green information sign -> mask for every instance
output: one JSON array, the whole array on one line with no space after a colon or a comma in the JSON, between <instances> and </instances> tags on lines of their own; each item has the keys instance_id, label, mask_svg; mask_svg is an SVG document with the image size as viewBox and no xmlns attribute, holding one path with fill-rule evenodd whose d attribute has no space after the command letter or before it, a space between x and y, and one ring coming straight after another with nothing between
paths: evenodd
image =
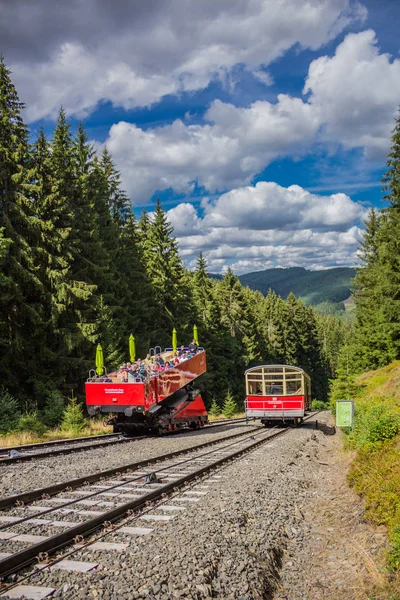
<instances>
[{"instance_id":1,"label":"green information sign","mask_svg":"<svg viewBox=\"0 0 400 600\"><path fill-rule=\"evenodd\" d=\"M340 400L336 402L336 427L352 427L353 423L354 405L354 401L350 400Z\"/></svg>"}]
</instances>

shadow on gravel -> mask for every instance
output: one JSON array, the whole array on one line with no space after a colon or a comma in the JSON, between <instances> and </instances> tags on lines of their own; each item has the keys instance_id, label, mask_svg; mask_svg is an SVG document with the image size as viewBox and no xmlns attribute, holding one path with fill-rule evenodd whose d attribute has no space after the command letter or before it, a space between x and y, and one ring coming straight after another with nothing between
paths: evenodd
<instances>
[{"instance_id":1,"label":"shadow on gravel","mask_svg":"<svg viewBox=\"0 0 400 600\"><path fill-rule=\"evenodd\" d=\"M263 563L264 570L262 582L261 596L263 600L273 600L276 592L279 587L280 576L279 573L282 567L282 562L283 552L281 548L273 548L269 550L269 561L264 558L261 562Z\"/></svg>"},{"instance_id":2,"label":"shadow on gravel","mask_svg":"<svg viewBox=\"0 0 400 600\"><path fill-rule=\"evenodd\" d=\"M317 430L321 431L326 435L335 435L336 433L336 427L332 426L329 426L323 423L318 422L318 420L310 422L306 422L301 425L301 429L310 430L310 431Z\"/></svg>"},{"instance_id":3,"label":"shadow on gravel","mask_svg":"<svg viewBox=\"0 0 400 600\"><path fill-rule=\"evenodd\" d=\"M334 426L329 426L323 423L319 423L318 421L315 421L315 429L317 429L321 431L326 435L335 435L336 433L336 427Z\"/></svg>"}]
</instances>

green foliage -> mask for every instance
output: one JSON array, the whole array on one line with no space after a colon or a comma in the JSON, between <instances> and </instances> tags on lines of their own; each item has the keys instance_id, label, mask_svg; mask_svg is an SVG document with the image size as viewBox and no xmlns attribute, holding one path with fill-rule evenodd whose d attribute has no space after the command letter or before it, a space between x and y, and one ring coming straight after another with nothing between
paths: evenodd
<instances>
[{"instance_id":1,"label":"green foliage","mask_svg":"<svg viewBox=\"0 0 400 600\"><path fill-rule=\"evenodd\" d=\"M70 432L74 434L79 434L84 428L87 424L87 421L84 416L81 404L78 402L76 397L72 395L72 396L67 406L64 411L63 416L61 427L62 431Z\"/></svg>"},{"instance_id":2,"label":"green foliage","mask_svg":"<svg viewBox=\"0 0 400 600\"><path fill-rule=\"evenodd\" d=\"M63 418L65 408L65 404L64 399L61 393L57 391L50 391L47 396L44 406L44 408L41 414L42 420L46 427L51 428L58 426L61 422Z\"/></svg>"},{"instance_id":3,"label":"green foliage","mask_svg":"<svg viewBox=\"0 0 400 600\"><path fill-rule=\"evenodd\" d=\"M376 371L371 371L353 379L356 390L354 397L355 403L354 425L353 429L345 432L347 444L356 449L356 455L348 476L349 482L364 499L367 517L377 524L388 527L389 538L394 546L388 562L394 570L399 568L399 542L397 533L400 520L400 497L398 493L400 482L400 362L398 361Z\"/></svg>"},{"instance_id":4,"label":"green foliage","mask_svg":"<svg viewBox=\"0 0 400 600\"><path fill-rule=\"evenodd\" d=\"M372 443L374 443L392 439L400 432L400 422L397 416L383 408L375 410L375 418L369 420L367 440Z\"/></svg>"},{"instance_id":5,"label":"green foliage","mask_svg":"<svg viewBox=\"0 0 400 600\"><path fill-rule=\"evenodd\" d=\"M228 390L228 391L225 398L223 403L222 412L225 418L232 418L237 412L237 406L232 394L230 390Z\"/></svg>"},{"instance_id":6,"label":"green foliage","mask_svg":"<svg viewBox=\"0 0 400 600\"><path fill-rule=\"evenodd\" d=\"M400 570L400 526L394 532L391 538L392 548L390 552L389 559L389 563L390 567L394 570Z\"/></svg>"},{"instance_id":7,"label":"green foliage","mask_svg":"<svg viewBox=\"0 0 400 600\"><path fill-rule=\"evenodd\" d=\"M17 428L19 420L21 415L18 401L4 388L0 388L0 433L4 434Z\"/></svg>"},{"instance_id":8,"label":"green foliage","mask_svg":"<svg viewBox=\"0 0 400 600\"><path fill-rule=\"evenodd\" d=\"M45 430L45 425L41 421L37 412L26 413L21 416L18 423L18 430L22 432L28 432L33 433L39 435L43 434Z\"/></svg>"},{"instance_id":9,"label":"green foliage","mask_svg":"<svg viewBox=\"0 0 400 600\"><path fill-rule=\"evenodd\" d=\"M313 401L312 399L312 410L325 410L328 408L328 404L319 400L314 399Z\"/></svg>"},{"instance_id":10,"label":"green foliage","mask_svg":"<svg viewBox=\"0 0 400 600\"><path fill-rule=\"evenodd\" d=\"M217 402L216 398L214 397L212 400L211 406L208 412L210 416L219 416L221 413L221 409Z\"/></svg>"}]
</instances>

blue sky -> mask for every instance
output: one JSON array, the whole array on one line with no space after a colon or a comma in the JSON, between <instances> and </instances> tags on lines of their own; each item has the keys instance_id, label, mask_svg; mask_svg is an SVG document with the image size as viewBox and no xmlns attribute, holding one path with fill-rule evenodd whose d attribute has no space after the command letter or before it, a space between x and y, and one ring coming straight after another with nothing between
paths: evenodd
<instances>
[{"instance_id":1,"label":"blue sky","mask_svg":"<svg viewBox=\"0 0 400 600\"><path fill-rule=\"evenodd\" d=\"M395 0L307 0L180 0L149 0L145 3L98 0L38 0L33 5L28 0L0 1L0 48L13 72L21 99L27 104L25 116L34 134L42 123L50 137L60 104L65 107L74 129L81 118L90 137L99 149L106 143L122 175L123 184L132 199L133 209L138 215L144 206L150 211L159 195L175 228L182 256L190 267L202 249L212 271L222 271L229 264L239 273L273 267L302 266L313 269L354 265L367 208L381 205L380 177L384 171L391 134L400 101L400 69L398 32L400 3Z\"/></svg>"}]
</instances>

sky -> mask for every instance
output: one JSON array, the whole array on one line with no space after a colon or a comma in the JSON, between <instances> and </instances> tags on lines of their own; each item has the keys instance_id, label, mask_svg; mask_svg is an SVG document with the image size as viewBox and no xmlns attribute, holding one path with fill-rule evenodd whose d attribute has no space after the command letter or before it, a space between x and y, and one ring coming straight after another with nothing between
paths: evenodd
<instances>
[{"instance_id":1,"label":"sky","mask_svg":"<svg viewBox=\"0 0 400 600\"><path fill-rule=\"evenodd\" d=\"M50 137L61 105L65 108L74 130L81 119L98 152L107 144L137 216L144 208L150 212L159 196L177 237L181 255L188 267L193 269L202 250L211 272L221 273L230 265L236 274L276 267L299 266L312 269L354 265L366 215L371 206L382 207L381 179L400 102L400 68L398 26L400 19L400 2L393 0L106 0L0 0L0 49L26 108L24 114L34 139L41 124Z\"/></svg>"}]
</instances>

